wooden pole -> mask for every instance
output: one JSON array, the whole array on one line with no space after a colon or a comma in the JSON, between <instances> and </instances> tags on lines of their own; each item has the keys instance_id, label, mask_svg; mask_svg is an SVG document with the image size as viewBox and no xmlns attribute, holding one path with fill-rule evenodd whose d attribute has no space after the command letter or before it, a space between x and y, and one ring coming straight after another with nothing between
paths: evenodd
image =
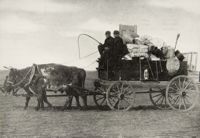
<instances>
[{"instance_id":1,"label":"wooden pole","mask_svg":"<svg viewBox=\"0 0 200 138\"><path fill-rule=\"evenodd\" d=\"M177 36L175 44L175 48L174 48L175 50L178 42L179 36L180 38L180 33L178 33Z\"/></svg>"}]
</instances>

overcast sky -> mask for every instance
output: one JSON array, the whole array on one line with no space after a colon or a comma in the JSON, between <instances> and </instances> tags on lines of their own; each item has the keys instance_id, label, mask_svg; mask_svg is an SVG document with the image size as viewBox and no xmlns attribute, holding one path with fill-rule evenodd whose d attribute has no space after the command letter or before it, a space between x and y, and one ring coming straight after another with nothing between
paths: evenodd
<instances>
[{"instance_id":1,"label":"overcast sky","mask_svg":"<svg viewBox=\"0 0 200 138\"><path fill-rule=\"evenodd\" d=\"M118 29L118 24L138 25L138 35L147 35L164 40L169 45L174 46L177 33L181 34L178 44L178 48L183 52L198 51L200 52L200 0L100 0L21 0L0 0L0 68L1 70L3 65L20 68L31 65L34 63L58 63L83 67L87 69L95 69L95 65L87 66L94 62L99 55L97 53L90 57L78 61L77 36L81 33L88 33L100 41L104 42L104 32L107 30L111 30ZM84 56L97 50L97 45L98 44L87 38L81 38L80 42L81 48L81 56ZM199 66L200 64L200 55L199 57Z\"/></svg>"}]
</instances>

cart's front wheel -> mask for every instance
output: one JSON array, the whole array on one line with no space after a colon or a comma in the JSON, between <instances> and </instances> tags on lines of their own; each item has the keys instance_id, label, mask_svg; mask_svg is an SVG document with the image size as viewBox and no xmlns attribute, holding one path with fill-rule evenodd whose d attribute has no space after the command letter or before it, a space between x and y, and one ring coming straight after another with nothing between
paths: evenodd
<instances>
[{"instance_id":1,"label":"cart's front wheel","mask_svg":"<svg viewBox=\"0 0 200 138\"><path fill-rule=\"evenodd\" d=\"M135 93L132 87L128 82L124 81L118 81L116 82L115 82L108 88L106 96L107 100L107 103L109 107L113 110L129 110L132 106L133 108L133 105L135 101Z\"/></svg>"},{"instance_id":2,"label":"cart's front wheel","mask_svg":"<svg viewBox=\"0 0 200 138\"><path fill-rule=\"evenodd\" d=\"M171 107L167 104L166 95L166 90L161 88L155 88L157 89L153 88L155 89L150 89L149 93L150 99L152 103L156 108L161 109L168 109Z\"/></svg>"},{"instance_id":3,"label":"cart's front wheel","mask_svg":"<svg viewBox=\"0 0 200 138\"><path fill-rule=\"evenodd\" d=\"M95 94L93 97L94 101L98 108L103 109L107 106L106 97L106 89L102 87L99 87L97 90L98 93L99 91L99 94Z\"/></svg>"},{"instance_id":4,"label":"cart's front wheel","mask_svg":"<svg viewBox=\"0 0 200 138\"><path fill-rule=\"evenodd\" d=\"M177 110L183 111L187 111L193 108L195 105L198 99L199 93L197 84L193 81L193 79L189 77L184 75L179 75L181 76L174 77L169 83L166 90L166 98L169 105L172 109Z\"/></svg>"}]
</instances>

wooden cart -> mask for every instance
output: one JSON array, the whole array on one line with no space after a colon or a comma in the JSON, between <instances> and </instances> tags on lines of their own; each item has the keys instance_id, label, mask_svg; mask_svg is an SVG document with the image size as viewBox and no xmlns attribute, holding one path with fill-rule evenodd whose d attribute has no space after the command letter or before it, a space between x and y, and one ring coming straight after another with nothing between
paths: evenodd
<instances>
[{"instance_id":1,"label":"wooden cart","mask_svg":"<svg viewBox=\"0 0 200 138\"><path fill-rule=\"evenodd\" d=\"M152 61L148 59L142 58L135 58L131 60L122 60L121 67L116 74L116 70L114 76L109 73L108 67L107 69L98 69L99 77L95 82L95 91L99 93L94 95L94 100L97 106L100 107L107 105L113 110L128 110L134 106L135 99L137 94L143 94L145 93L149 95L151 101L154 106L160 109L172 109L182 111L188 111L194 107L198 99L199 93L198 86L192 78L188 76L187 65L187 61L180 62L180 66L178 70L173 74L169 74L166 66L167 62L166 60ZM149 71L149 77L145 79L145 70ZM109 77L110 74L112 78Z\"/></svg>"}]
</instances>

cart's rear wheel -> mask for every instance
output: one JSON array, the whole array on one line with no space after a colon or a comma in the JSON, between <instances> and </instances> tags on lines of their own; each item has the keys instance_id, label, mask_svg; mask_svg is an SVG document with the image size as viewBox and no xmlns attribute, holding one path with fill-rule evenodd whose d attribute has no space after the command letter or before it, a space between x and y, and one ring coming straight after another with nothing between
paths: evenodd
<instances>
[{"instance_id":1,"label":"cart's rear wheel","mask_svg":"<svg viewBox=\"0 0 200 138\"><path fill-rule=\"evenodd\" d=\"M172 109L177 110L183 111L187 111L193 108L195 105L198 99L199 93L197 84L193 81L193 79L189 77L184 75L179 75L181 76L174 77L169 83L166 90L166 96L167 102Z\"/></svg>"},{"instance_id":2,"label":"cart's rear wheel","mask_svg":"<svg viewBox=\"0 0 200 138\"><path fill-rule=\"evenodd\" d=\"M166 95L166 89L161 89L160 87L158 88L150 89L149 93L150 99L152 103L156 108L161 109L168 109L171 107L167 104Z\"/></svg>"},{"instance_id":3,"label":"cart's rear wheel","mask_svg":"<svg viewBox=\"0 0 200 138\"><path fill-rule=\"evenodd\" d=\"M102 87L100 87L96 90L101 94L97 94L93 96L94 101L98 108L102 109L107 106L106 97L106 89Z\"/></svg>"},{"instance_id":4,"label":"cart's rear wheel","mask_svg":"<svg viewBox=\"0 0 200 138\"><path fill-rule=\"evenodd\" d=\"M135 101L135 93L132 87L128 82L124 81L117 81L110 85L110 86L107 91L106 95L107 101L108 106L113 110L129 110L132 106L133 108L133 105Z\"/></svg>"}]
</instances>

